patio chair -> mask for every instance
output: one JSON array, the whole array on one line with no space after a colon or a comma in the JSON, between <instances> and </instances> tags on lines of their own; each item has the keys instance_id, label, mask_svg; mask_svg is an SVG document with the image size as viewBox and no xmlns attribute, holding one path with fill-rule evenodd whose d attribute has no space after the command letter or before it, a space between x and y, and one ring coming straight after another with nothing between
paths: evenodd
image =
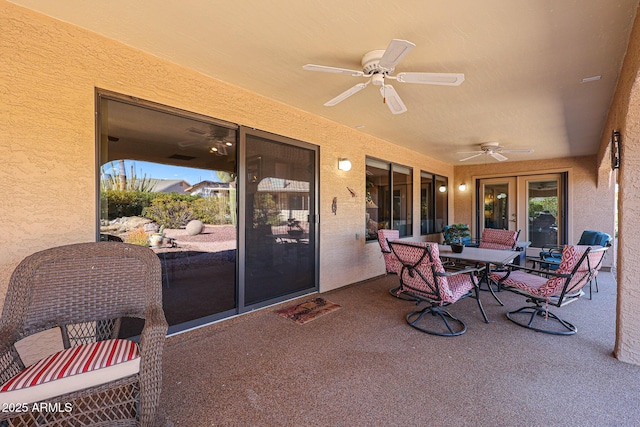
<instances>
[{"instance_id":1,"label":"patio chair","mask_svg":"<svg viewBox=\"0 0 640 427\"><path fill-rule=\"evenodd\" d=\"M451 314L444 308L468 296L475 298L485 322L489 323L478 294L478 286L476 275L483 268L470 268L450 272L446 272L439 257L438 244L429 242L413 242L389 241L390 248L403 265L400 276L400 287L398 292L403 292L415 298L418 303L427 302L426 308L412 312L406 315L406 322L414 328L429 334L441 336L457 336L463 334L467 329L465 323Z\"/></svg>"},{"instance_id":2,"label":"patio chair","mask_svg":"<svg viewBox=\"0 0 640 427\"><path fill-rule=\"evenodd\" d=\"M551 246L543 247L539 254L539 260L530 259L534 264L539 261L540 268L548 270L556 270L560 264L563 246L562 245ZM607 233L591 230L584 230L577 244L580 246L589 246L594 248L607 247L611 246L612 237ZM596 292L599 292L597 280L597 273L600 268L606 252L605 251L597 268L596 273L593 278L589 283L589 299L592 299L592 282L595 283Z\"/></svg>"},{"instance_id":3,"label":"patio chair","mask_svg":"<svg viewBox=\"0 0 640 427\"><path fill-rule=\"evenodd\" d=\"M507 272L491 272L491 279L497 282L501 288L517 293L526 297L526 301L533 304L505 313L508 319L520 326L540 332L558 335L569 335L577 333L577 327L549 311L549 305L560 307L576 300L583 294L582 289L596 274L595 268L601 261L606 248L594 249L588 246L566 245L563 250L560 265L556 271L537 270L521 266L509 265Z\"/></svg>"},{"instance_id":4,"label":"patio chair","mask_svg":"<svg viewBox=\"0 0 640 427\"><path fill-rule=\"evenodd\" d=\"M399 275L402 265L395 255L391 251L387 242L389 240L399 240L399 231L397 230L383 229L378 231L378 240L385 263L386 270L387 274L394 274Z\"/></svg>"},{"instance_id":5,"label":"patio chair","mask_svg":"<svg viewBox=\"0 0 640 427\"><path fill-rule=\"evenodd\" d=\"M0 402L3 408L14 409L18 412L0 412L0 425L49 426L94 425L115 426L132 425L151 426L156 424L162 381L162 353L167 327L162 307L160 260L149 248L116 242L96 242L67 245L41 251L27 257L18 265L11 276L0 323ZM145 320L139 342L118 338L121 317L140 318Z\"/></svg>"},{"instance_id":6,"label":"patio chair","mask_svg":"<svg viewBox=\"0 0 640 427\"><path fill-rule=\"evenodd\" d=\"M515 250L517 246L517 242L520 230L516 231L488 228L484 228L479 245L479 248L503 250Z\"/></svg>"},{"instance_id":7,"label":"patio chair","mask_svg":"<svg viewBox=\"0 0 640 427\"><path fill-rule=\"evenodd\" d=\"M399 230L382 229L378 231L378 240L385 263L386 273L391 274L399 275L401 271L402 265L394 253L390 250L388 242L390 240L399 240ZM395 287L390 289L389 292L394 297L405 300L414 301L415 299L407 296L407 295L400 291L400 286Z\"/></svg>"}]
</instances>

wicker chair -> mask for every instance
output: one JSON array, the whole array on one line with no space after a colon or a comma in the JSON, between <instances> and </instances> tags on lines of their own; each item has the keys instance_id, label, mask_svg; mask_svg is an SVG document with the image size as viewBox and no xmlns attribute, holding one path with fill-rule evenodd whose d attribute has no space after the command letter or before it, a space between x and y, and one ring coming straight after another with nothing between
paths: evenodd
<instances>
[{"instance_id":1,"label":"wicker chair","mask_svg":"<svg viewBox=\"0 0 640 427\"><path fill-rule=\"evenodd\" d=\"M131 425L151 426L156 424L161 390L162 355L167 326L162 307L160 261L149 248L114 242L98 242L67 245L38 252L24 259L17 267L11 277L0 322L0 380L3 384L0 398L4 402L11 402L17 392L23 392L20 402L29 403L26 413L0 413L0 425L37 426L69 426L84 425L118 426ZM90 367L89 371L61 377L58 371L54 380L46 379L42 371L43 384L26 381L21 390L7 389L9 384L16 384L20 375L38 367L48 360L69 360L69 371L79 364L72 354L81 353L89 348L96 349L95 360L99 359L101 349L112 349L106 366ZM47 356L39 362L24 363L16 344L52 331L58 335L62 351L52 348L46 349ZM146 319L138 344L117 338L122 317ZM29 402L24 402L24 391L29 396L42 396L42 387L50 386L49 394L64 393ZM102 377L87 385L71 385L64 380L84 381L97 370ZM111 363L134 368L120 373L120 378L114 378ZM117 360L116 343L129 352L125 363Z\"/></svg>"}]
</instances>

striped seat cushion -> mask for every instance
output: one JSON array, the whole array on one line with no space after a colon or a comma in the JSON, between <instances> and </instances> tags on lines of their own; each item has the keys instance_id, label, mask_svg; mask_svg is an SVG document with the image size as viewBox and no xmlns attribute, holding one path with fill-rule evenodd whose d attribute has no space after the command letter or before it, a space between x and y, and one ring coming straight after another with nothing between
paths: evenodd
<instances>
[{"instance_id":1,"label":"striped seat cushion","mask_svg":"<svg viewBox=\"0 0 640 427\"><path fill-rule=\"evenodd\" d=\"M0 403L31 403L109 382L139 373L140 356L137 344L131 340L114 339L81 345L57 352L26 368L0 387Z\"/></svg>"}]
</instances>

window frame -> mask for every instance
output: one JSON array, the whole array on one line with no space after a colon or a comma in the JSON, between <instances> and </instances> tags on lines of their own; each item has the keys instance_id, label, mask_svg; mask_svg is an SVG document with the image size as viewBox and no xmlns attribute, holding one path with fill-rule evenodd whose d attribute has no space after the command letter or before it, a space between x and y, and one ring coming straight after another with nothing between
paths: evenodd
<instances>
[{"instance_id":1,"label":"window frame","mask_svg":"<svg viewBox=\"0 0 640 427\"><path fill-rule=\"evenodd\" d=\"M377 241L377 230L382 229L394 229L400 231L400 237L413 237L413 211L414 197L413 193L414 181L414 169L411 167L371 157L365 157L365 192L366 196L365 217L365 242ZM369 167L378 169L380 171L385 171L386 180L373 191L373 183L369 178ZM406 182L396 184L398 174L407 175ZM373 225L377 222L375 233ZM386 226L379 227L380 223Z\"/></svg>"},{"instance_id":2,"label":"window frame","mask_svg":"<svg viewBox=\"0 0 640 427\"><path fill-rule=\"evenodd\" d=\"M422 170L420 172L420 235L423 236L434 234L441 233L444 226L448 225L448 201L449 192L448 177ZM431 184L430 190L425 188L423 179L429 179ZM425 200L427 203L426 213L424 208ZM439 190L443 185L446 191ZM426 228L422 223L426 221Z\"/></svg>"}]
</instances>

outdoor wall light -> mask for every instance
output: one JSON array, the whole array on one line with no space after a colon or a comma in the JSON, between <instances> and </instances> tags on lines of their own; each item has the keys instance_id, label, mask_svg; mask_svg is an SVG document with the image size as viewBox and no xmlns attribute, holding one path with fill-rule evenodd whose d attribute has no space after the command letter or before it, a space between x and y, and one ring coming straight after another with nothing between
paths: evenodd
<instances>
[{"instance_id":1,"label":"outdoor wall light","mask_svg":"<svg viewBox=\"0 0 640 427\"><path fill-rule=\"evenodd\" d=\"M338 169L343 171L347 171L351 170L352 166L352 165L349 159L343 158L338 160Z\"/></svg>"},{"instance_id":2,"label":"outdoor wall light","mask_svg":"<svg viewBox=\"0 0 640 427\"><path fill-rule=\"evenodd\" d=\"M443 193L446 192L447 188L444 184L442 185L440 185L439 190L439 192Z\"/></svg>"},{"instance_id":3,"label":"outdoor wall light","mask_svg":"<svg viewBox=\"0 0 640 427\"><path fill-rule=\"evenodd\" d=\"M466 191L466 187L467 188L465 183L461 183L459 186L459 190L462 191Z\"/></svg>"}]
</instances>

